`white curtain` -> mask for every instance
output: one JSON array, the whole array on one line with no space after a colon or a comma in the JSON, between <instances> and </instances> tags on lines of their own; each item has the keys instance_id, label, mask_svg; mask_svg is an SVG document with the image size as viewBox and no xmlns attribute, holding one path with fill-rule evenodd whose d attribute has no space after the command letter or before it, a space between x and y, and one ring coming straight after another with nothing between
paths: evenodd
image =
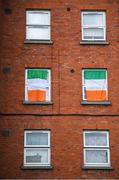
<instances>
[{"instance_id":1,"label":"white curtain","mask_svg":"<svg viewBox=\"0 0 119 180\"><path fill-rule=\"evenodd\" d=\"M107 152L108 154L107 150L86 150L86 163L108 163L108 159Z\"/></svg>"},{"instance_id":2,"label":"white curtain","mask_svg":"<svg viewBox=\"0 0 119 180\"><path fill-rule=\"evenodd\" d=\"M50 12L47 12L43 11L45 12L41 11L28 11L27 14L27 25L50 25Z\"/></svg>"},{"instance_id":3,"label":"white curtain","mask_svg":"<svg viewBox=\"0 0 119 180\"><path fill-rule=\"evenodd\" d=\"M91 26L103 26L104 24L103 14L98 14L94 13L96 14L93 13L91 14L84 14L83 17L83 25L86 26L90 25Z\"/></svg>"},{"instance_id":4,"label":"white curtain","mask_svg":"<svg viewBox=\"0 0 119 180\"><path fill-rule=\"evenodd\" d=\"M103 39L104 37L104 29L102 28L84 28L83 34L84 32L84 37L86 38L90 37L89 38L93 37L91 38L97 37L95 38Z\"/></svg>"},{"instance_id":5,"label":"white curtain","mask_svg":"<svg viewBox=\"0 0 119 180\"><path fill-rule=\"evenodd\" d=\"M36 149L32 148L34 149L26 149L26 163L48 163L48 149Z\"/></svg>"},{"instance_id":6,"label":"white curtain","mask_svg":"<svg viewBox=\"0 0 119 180\"><path fill-rule=\"evenodd\" d=\"M43 26L45 27L37 27L31 26L27 26L26 29L26 39L32 39L36 40L34 39L39 40L50 40L50 27L45 26L47 27Z\"/></svg>"},{"instance_id":7,"label":"white curtain","mask_svg":"<svg viewBox=\"0 0 119 180\"><path fill-rule=\"evenodd\" d=\"M41 133L38 132L34 133L27 133L26 136L26 145L48 145L48 134L46 133Z\"/></svg>"},{"instance_id":8,"label":"white curtain","mask_svg":"<svg viewBox=\"0 0 119 180\"><path fill-rule=\"evenodd\" d=\"M85 146L107 146L107 134L106 133L102 133L95 132L91 133L86 133L85 136Z\"/></svg>"}]
</instances>

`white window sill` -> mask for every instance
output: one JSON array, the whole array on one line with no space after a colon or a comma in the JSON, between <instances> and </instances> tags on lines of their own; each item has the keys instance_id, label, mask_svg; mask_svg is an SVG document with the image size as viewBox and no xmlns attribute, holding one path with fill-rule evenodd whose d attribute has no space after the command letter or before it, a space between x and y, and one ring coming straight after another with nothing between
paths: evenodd
<instances>
[{"instance_id":1,"label":"white window sill","mask_svg":"<svg viewBox=\"0 0 119 180\"><path fill-rule=\"evenodd\" d=\"M35 102L23 101L23 104L26 105L52 105L54 103L50 102Z\"/></svg>"},{"instance_id":2,"label":"white window sill","mask_svg":"<svg viewBox=\"0 0 119 180\"><path fill-rule=\"evenodd\" d=\"M83 166L82 169L85 170L115 170L110 166Z\"/></svg>"},{"instance_id":3,"label":"white window sill","mask_svg":"<svg viewBox=\"0 0 119 180\"><path fill-rule=\"evenodd\" d=\"M47 44L52 45L53 43L53 41L49 40L25 40L24 43L27 44Z\"/></svg>"},{"instance_id":4,"label":"white window sill","mask_svg":"<svg viewBox=\"0 0 119 180\"><path fill-rule=\"evenodd\" d=\"M81 105L111 105L111 102L109 101L103 101L101 102L102 101L97 102L99 101L96 102L95 100L95 102L83 101L82 100Z\"/></svg>"},{"instance_id":5,"label":"white window sill","mask_svg":"<svg viewBox=\"0 0 119 180\"><path fill-rule=\"evenodd\" d=\"M26 170L52 170L54 168L51 166L22 166L21 169Z\"/></svg>"},{"instance_id":6,"label":"white window sill","mask_svg":"<svg viewBox=\"0 0 119 180\"><path fill-rule=\"evenodd\" d=\"M81 41L80 44L83 45L109 45L109 42L105 41Z\"/></svg>"}]
</instances>

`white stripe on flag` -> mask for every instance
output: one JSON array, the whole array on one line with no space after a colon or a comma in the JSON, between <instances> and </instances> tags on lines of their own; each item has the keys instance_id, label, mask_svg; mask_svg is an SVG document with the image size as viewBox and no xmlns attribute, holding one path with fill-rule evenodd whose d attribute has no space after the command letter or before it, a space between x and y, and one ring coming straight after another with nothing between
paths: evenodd
<instances>
[{"instance_id":1,"label":"white stripe on flag","mask_svg":"<svg viewBox=\"0 0 119 180\"><path fill-rule=\"evenodd\" d=\"M31 79L33 80L29 79L31 80L27 80L27 84L28 90L33 90L44 89L42 90L46 89L45 90L49 87L48 81L47 83L47 80L37 79Z\"/></svg>"},{"instance_id":2,"label":"white stripe on flag","mask_svg":"<svg viewBox=\"0 0 119 180\"><path fill-rule=\"evenodd\" d=\"M84 86L85 84L86 90L107 90L107 81L104 79L100 80L87 80L83 81L85 82Z\"/></svg>"}]
</instances>

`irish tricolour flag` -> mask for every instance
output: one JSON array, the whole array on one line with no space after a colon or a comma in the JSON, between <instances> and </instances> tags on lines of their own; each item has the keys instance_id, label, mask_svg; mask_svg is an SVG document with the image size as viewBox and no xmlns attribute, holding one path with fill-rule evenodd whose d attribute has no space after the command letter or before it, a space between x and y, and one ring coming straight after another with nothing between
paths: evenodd
<instances>
[{"instance_id":1,"label":"irish tricolour flag","mask_svg":"<svg viewBox=\"0 0 119 180\"><path fill-rule=\"evenodd\" d=\"M38 102L40 101L41 102L49 101L50 99L50 71L46 69L27 69L26 72L26 100L28 101L35 102L33 101Z\"/></svg>"},{"instance_id":2,"label":"irish tricolour flag","mask_svg":"<svg viewBox=\"0 0 119 180\"><path fill-rule=\"evenodd\" d=\"M86 70L82 71L84 72L83 91L84 89L84 99L88 101L106 101L107 99L107 79L106 70L103 70L93 69L91 70Z\"/></svg>"}]
</instances>

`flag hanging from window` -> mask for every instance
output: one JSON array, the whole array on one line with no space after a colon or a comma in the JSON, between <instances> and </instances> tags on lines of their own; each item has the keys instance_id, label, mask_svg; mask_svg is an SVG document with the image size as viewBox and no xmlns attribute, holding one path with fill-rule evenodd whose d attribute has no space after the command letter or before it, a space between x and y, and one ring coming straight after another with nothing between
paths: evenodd
<instances>
[{"instance_id":1,"label":"flag hanging from window","mask_svg":"<svg viewBox=\"0 0 119 180\"><path fill-rule=\"evenodd\" d=\"M106 101L107 99L107 85L106 70L99 70L95 69L97 70L84 70L84 89L85 97L87 101Z\"/></svg>"},{"instance_id":2,"label":"flag hanging from window","mask_svg":"<svg viewBox=\"0 0 119 180\"><path fill-rule=\"evenodd\" d=\"M26 89L27 87L27 100L32 102L36 101L34 102L44 102L48 100L49 98L49 70L45 69L28 69L27 72Z\"/></svg>"}]
</instances>

